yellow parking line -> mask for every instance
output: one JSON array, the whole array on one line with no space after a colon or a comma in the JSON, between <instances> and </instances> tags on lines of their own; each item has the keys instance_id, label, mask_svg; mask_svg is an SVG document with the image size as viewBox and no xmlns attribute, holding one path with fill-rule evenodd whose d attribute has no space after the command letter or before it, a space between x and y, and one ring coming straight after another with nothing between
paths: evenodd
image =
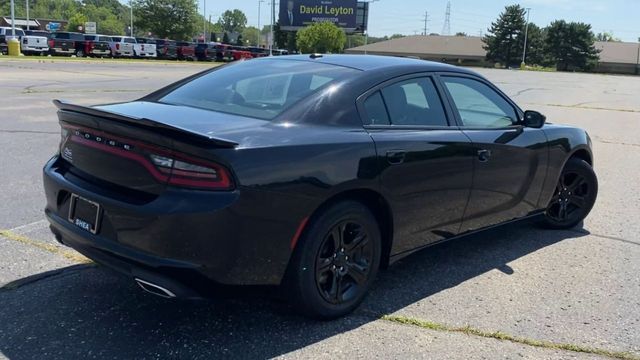
<instances>
[{"instance_id":1,"label":"yellow parking line","mask_svg":"<svg viewBox=\"0 0 640 360\"><path fill-rule=\"evenodd\" d=\"M0 236L18 242L41 249L42 250L55 254L60 255L67 259L77 263L91 263L92 261L79 253L74 251L61 248L50 244L44 243L40 241L34 240L22 235L17 234L10 230L4 230L0 229Z\"/></svg>"}]
</instances>

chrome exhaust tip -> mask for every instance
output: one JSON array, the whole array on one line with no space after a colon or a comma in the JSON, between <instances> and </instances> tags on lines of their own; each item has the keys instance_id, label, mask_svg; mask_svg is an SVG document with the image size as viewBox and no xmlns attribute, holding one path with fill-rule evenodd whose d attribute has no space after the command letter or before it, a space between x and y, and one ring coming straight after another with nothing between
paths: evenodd
<instances>
[{"instance_id":1,"label":"chrome exhaust tip","mask_svg":"<svg viewBox=\"0 0 640 360\"><path fill-rule=\"evenodd\" d=\"M176 295L171 291L163 287L153 283L137 278L135 278L135 282L145 291L152 294L165 298L176 298Z\"/></svg>"}]
</instances>

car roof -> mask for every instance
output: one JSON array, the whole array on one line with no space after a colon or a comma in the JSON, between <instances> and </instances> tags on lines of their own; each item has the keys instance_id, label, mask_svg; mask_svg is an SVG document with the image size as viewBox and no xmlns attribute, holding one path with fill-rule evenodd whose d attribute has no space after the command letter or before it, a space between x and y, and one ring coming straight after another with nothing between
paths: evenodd
<instances>
[{"instance_id":1,"label":"car roof","mask_svg":"<svg viewBox=\"0 0 640 360\"><path fill-rule=\"evenodd\" d=\"M315 62L332 65L348 67L363 71L378 70L388 68L400 68L405 67L409 69L422 68L421 71L436 71L457 72L471 74L476 74L471 71L451 65L435 62L411 58L373 55L289 55L277 57L261 58L256 60L272 59L291 60Z\"/></svg>"}]
</instances>

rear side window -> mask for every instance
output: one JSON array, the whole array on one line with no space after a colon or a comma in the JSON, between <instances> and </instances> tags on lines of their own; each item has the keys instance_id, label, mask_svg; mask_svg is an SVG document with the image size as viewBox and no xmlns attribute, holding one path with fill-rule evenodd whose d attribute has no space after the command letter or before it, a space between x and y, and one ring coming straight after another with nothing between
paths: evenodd
<instances>
[{"instance_id":1,"label":"rear side window","mask_svg":"<svg viewBox=\"0 0 640 360\"><path fill-rule=\"evenodd\" d=\"M391 124L396 125L437 126L448 126L446 115L439 95L431 78L425 77L408 80L393 84L382 89L382 96L388 112Z\"/></svg>"},{"instance_id":2,"label":"rear side window","mask_svg":"<svg viewBox=\"0 0 640 360\"><path fill-rule=\"evenodd\" d=\"M70 39L76 41L83 41L84 39L84 38L83 34L77 33L71 33L70 35Z\"/></svg>"},{"instance_id":3,"label":"rear side window","mask_svg":"<svg viewBox=\"0 0 640 360\"><path fill-rule=\"evenodd\" d=\"M364 105L365 110L367 115L367 125L389 125L390 121L382 96L379 91L365 100Z\"/></svg>"},{"instance_id":4,"label":"rear side window","mask_svg":"<svg viewBox=\"0 0 640 360\"><path fill-rule=\"evenodd\" d=\"M267 120L271 120L289 108L298 101L311 95L330 85L339 79L343 79L359 72L359 70L326 64L295 61L261 60L239 63L216 70L195 79L164 95L159 101L163 103L188 106Z\"/></svg>"}]
</instances>

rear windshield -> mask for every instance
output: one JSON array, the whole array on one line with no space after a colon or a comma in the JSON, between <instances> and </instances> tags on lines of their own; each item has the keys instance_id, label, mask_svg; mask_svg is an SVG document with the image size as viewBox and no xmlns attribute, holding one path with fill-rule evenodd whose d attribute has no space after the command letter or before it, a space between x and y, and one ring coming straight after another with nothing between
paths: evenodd
<instances>
[{"instance_id":1,"label":"rear windshield","mask_svg":"<svg viewBox=\"0 0 640 360\"><path fill-rule=\"evenodd\" d=\"M98 40L98 41L105 42L110 42L112 41L110 37L104 36L100 36Z\"/></svg>"},{"instance_id":2,"label":"rear windshield","mask_svg":"<svg viewBox=\"0 0 640 360\"><path fill-rule=\"evenodd\" d=\"M136 40L132 38L123 38L123 42L126 43L136 43Z\"/></svg>"},{"instance_id":3,"label":"rear windshield","mask_svg":"<svg viewBox=\"0 0 640 360\"><path fill-rule=\"evenodd\" d=\"M84 39L84 38L83 34L77 33L70 33L70 39L76 41L83 41Z\"/></svg>"},{"instance_id":4,"label":"rear windshield","mask_svg":"<svg viewBox=\"0 0 640 360\"><path fill-rule=\"evenodd\" d=\"M338 66L302 61L262 60L258 61L247 61L222 68L195 79L170 92L159 100L162 103L187 106L268 120L272 120L300 100L311 95L335 81L352 75L360 71Z\"/></svg>"}]
</instances>

